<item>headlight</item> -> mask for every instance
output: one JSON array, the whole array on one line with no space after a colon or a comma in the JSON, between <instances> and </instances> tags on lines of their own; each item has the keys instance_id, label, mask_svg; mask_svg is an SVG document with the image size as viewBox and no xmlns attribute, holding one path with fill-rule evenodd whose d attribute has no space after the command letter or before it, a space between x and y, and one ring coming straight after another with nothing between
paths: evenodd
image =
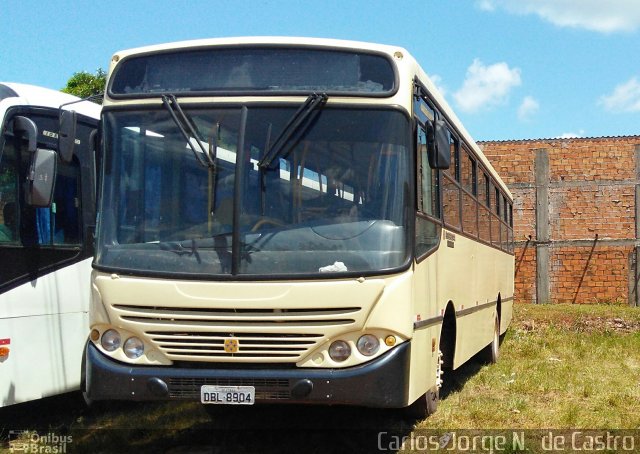
<instances>
[{"instance_id":1,"label":"headlight","mask_svg":"<svg viewBox=\"0 0 640 454\"><path fill-rule=\"evenodd\" d=\"M329 354L332 359L337 362L341 362L345 361L349 357L351 353L351 349L348 343L341 340L339 340L332 343L329 349Z\"/></svg>"},{"instance_id":2,"label":"headlight","mask_svg":"<svg viewBox=\"0 0 640 454\"><path fill-rule=\"evenodd\" d=\"M126 356L131 359L135 359L140 357L144 352L144 344L139 338L135 337L131 337L124 342L123 350Z\"/></svg>"},{"instance_id":3,"label":"headlight","mask_svg":"<svg viewBox=\"0 0 640 454\"><path fill-rule=\"evenodd\" d=\"M121 340L120 335L117 331L113 329L109 329L103 333L101 340L101 344L104 349L109 352L112 352L119 348L121 344Z\"/></svg>"},{"instance_id":4,"label":"headlight","mask_svg":"<svg viewBox=\"0 0 640 454\"><path fill-rule=\"evenodd\" d=\"M371 356L378 352L380 346L378 338L369 334L367 334L362 336L358 339L357 346L358 351L365 356Z\"/></svg>"}]
</instances>

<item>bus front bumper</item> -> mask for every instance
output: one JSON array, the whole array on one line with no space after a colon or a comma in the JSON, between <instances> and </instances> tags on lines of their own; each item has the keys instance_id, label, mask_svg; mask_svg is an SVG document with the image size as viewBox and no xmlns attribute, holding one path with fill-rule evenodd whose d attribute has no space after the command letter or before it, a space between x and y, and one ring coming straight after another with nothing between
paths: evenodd
<instances>
[{"instance_id":1,"label":"bus front bumper","mask_svg":"<svg viewBox=\"0 0 640 454\"><path fill-rule=\"evenodd\" d=\"M386 408L399 408L407 405L409 381L410 342L405 342L369 363L345 369L313 369L245 368L218 368L214 365L208 368L187 368L172 366L134 366L114 361L102 354L90 341L86 348L86 393L91 400L191 400L200 401L200 390L203 385L236 386L254 386L256 403L300 403L334 405L351 405Z\"/></svg>"}]
</instances>

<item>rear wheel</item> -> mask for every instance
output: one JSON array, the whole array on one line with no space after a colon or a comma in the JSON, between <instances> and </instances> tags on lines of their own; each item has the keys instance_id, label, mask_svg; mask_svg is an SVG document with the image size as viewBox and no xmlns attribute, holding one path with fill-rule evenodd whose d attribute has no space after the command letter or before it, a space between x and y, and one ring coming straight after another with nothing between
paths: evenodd
<instances>
[{"instance_id":1,"label":"rear wheel","mask_svg":"<svg viewBox=\"0 0 640 454\"><path fill-rule=\"evenodd\" d=\"M442 386L442 356L442 352L438 350L436 373L436 385L429 390L409 406L405 410L405 414L409 417L415 419L423 419L435 413L437 409L439 401L439 393Z\"/></svg>"},{"instance_id":2,"label":"rear wheel","mask_svg":"<svg viewBox=\"0 0 640 454\"><path fill-rule=\"evenodd\" d=\"M484 363L489 364L493 364L497 362L499 358L500 334L500 324L497 315L495 315L494 320L494 328L493 335L491 343L486 346L481 352L481 358Z\"/></svg>"}]
</instances>

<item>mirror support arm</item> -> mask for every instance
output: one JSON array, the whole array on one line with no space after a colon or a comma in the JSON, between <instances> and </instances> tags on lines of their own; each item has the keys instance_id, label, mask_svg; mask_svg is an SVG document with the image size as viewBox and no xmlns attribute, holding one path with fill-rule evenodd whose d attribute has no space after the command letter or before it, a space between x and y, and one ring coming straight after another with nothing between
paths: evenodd
<instances>
[{"instance_id":1,"label":"mirror support arm","mask_svg":"<svg viewBox=\"0 0 640 454\"><path fill-rule=\"evenodd\" d=\"M37 138L38 132L36 124L29 118L22 116L17 116L13 118L14 122L14 133L17 131L22 131L26 133L28 140L28 151L34 154L37 148Z\"/></svg>"}]
</instances>

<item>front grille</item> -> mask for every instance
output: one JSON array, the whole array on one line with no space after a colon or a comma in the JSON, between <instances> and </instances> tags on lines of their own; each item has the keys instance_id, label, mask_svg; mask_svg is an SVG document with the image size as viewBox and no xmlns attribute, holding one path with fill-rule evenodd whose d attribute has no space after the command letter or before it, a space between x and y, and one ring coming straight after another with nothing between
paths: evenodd
<instances>
[{"instance_id":1,"label":"front grille","mask_svg":"<svg viewBox=\"0 0 640 454\"><path fill-rule=\"evenodd\" d=\"M288 379L263 379L257 378L253 379L241 378L243 379L225 378L168 378L169 395L173 398L190 399L200 399L200 390L203 385L226 386L251 386L255 387L255 396L256 400L285 400L290 399L289 384Z\"/></svg>"},{"instance_id":2,"label":"front grille","mask_svg":"<svg viewBox=\"0 0 640 454\"><path fill-rule=\"evenodd\" d=\"M143 330L156 347L171 360L178 361L239 362L245 363L266 361L279 362L297 362L324 340L326 329L338 327L342 328L354 325L360 316L361 307L296 309L254 309L162 307L131 305L113 305L114 310L125 325L137 324L136 329ZM230 339L237 343L237 348L232 352L225 351L225 342Z\"/></svg>"},{"instance_id":3,"label":"front grille","mask_svg":"<svg viewBox=\"0 0 640 454\"><path fill-rule=\"evenodd\" d=\"M288 358L295 359L314 346L323 336L319 334L289 334L267 333L236 333L232 336L228 333L192 332L164 332L154 331L147 333L158 347L167 354L177 357L190 356L216 358L261 358L267 356L274 358ZM227 353L224 349L224 341L231 337L239 341L239 349L237 353Z\"/></svg>"}]
</instances>

